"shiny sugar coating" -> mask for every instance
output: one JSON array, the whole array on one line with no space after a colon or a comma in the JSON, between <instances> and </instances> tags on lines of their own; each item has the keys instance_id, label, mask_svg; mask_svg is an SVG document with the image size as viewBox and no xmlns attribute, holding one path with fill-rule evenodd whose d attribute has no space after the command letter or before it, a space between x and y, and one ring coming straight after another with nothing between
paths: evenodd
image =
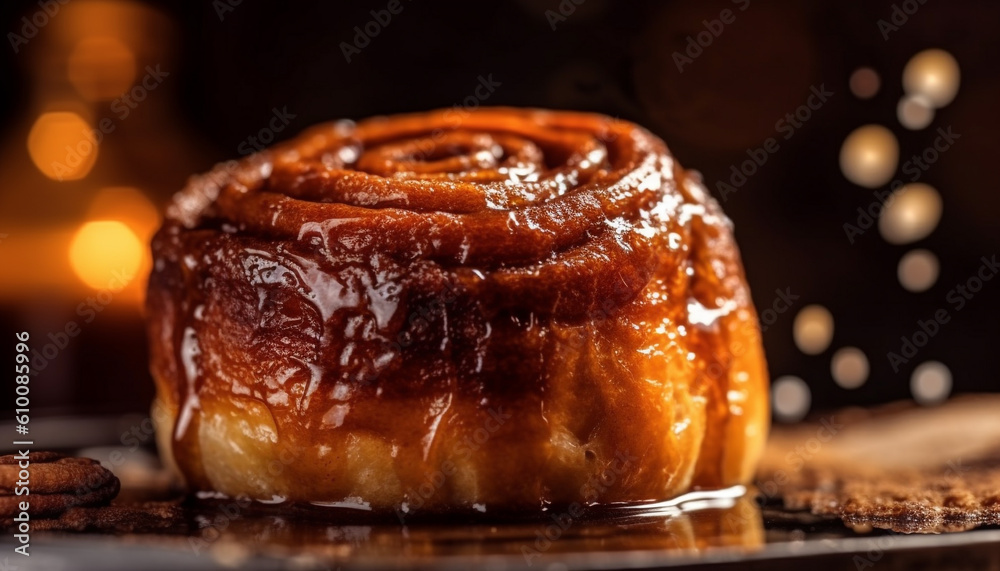
<instances>
[{"instance_id":1,"label":"shiny sugar coating","mask_svg":"<svg viewBox=\"0 0 1000 571\"><path fill-rule=\"evenodd\" d=\"M635 124L591 114L497 108L472 111L452 110L319 125L284 144L194 178L169 206L166 223L153 240L154 263L147 303L161 449L192 490L367 509L529 511L551 504L598 504L665 499L696 487L722 487L749 480L768 432L767 377L757 322L728 220L697 177L681 169L660 140Z\"/></svg>"}]
</instances>

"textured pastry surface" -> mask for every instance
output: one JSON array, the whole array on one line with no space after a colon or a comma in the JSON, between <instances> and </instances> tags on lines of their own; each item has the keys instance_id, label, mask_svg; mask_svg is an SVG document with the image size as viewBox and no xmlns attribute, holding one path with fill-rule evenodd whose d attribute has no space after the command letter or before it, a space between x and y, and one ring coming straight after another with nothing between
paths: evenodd
<instances>
[{"instance_id":1,"label":"textured pastry surface","mask_svg":"<svg viewBox=\"0 0 1000 571\"><path fill-rule=\"evenodd\" d=\"M759 467L757 486L765 497L780 501L786 511L809 511L816 515L840 517L846 524L862 529L881 528L904 533L936 533L965 530L986 525L1000 525L1000 424L997 420L1000 395L960 396L936 408L916 408L895 404L876 409L852 409L824 416L817 422L775 429Z\"/></svg>"},{"instance_id":2,"label":"textured pastry surface","mask_svg":"<svg viewBox=\"0 0 1000 571\"><path fill-rule=\"evenodd\" d=\"M767 435L767 379L758 326L729 222L698 178L678 165L660 140L635 124L591 114L500 108L444 111L319 125L288 142L195 178L176 196L153 243L154 262L147 302L160 445L192 489L264 499L356 505L376 509L535 509L548 503L641 501L668 498L695 486L716 488L749 480Z\"/></svg>"},{"instance_id":3,"label":"textured pastry surface","mask_svg":"<svg viewBox=\"0 0 1000 571\"><path fill-rule=\"evenodd\" d=\"M120 489L119 479L94 459L69 457L55 452L29 452L25 455L0 455L0 527L13 528L17 526L15 518L25 511L30 515L33 530L35 519L58 516L78 507L88 508L107 505L116 497ZM22 505L28 505L28 510L23 509Z\"/></svg>"}]
</instances>

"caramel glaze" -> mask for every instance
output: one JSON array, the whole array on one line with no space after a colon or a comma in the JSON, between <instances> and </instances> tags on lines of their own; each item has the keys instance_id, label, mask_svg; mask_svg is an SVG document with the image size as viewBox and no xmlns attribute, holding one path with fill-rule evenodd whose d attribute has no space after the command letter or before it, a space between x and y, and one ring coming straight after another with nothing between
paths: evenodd
<instances>
[{"instance_id":1,"label":"caramel glaze","mask_svg":"<svg viewBox=\"0 0 1000 571\"><path fill-rule=\"evenodd\" d=\"M193 178L168 207L166 222L153 241L154 265L146 303L162 450L192 489L257 498L381 509L536 510L552 503L607 503L670 498L693 487L721 487L749 480L767 434L767 378L759 331L729 221L695 175L681 169L659 138L631 123L591 114L496 108L471 111L451 110L320 125L283 144Z\"/></svg>"}]
</instances>

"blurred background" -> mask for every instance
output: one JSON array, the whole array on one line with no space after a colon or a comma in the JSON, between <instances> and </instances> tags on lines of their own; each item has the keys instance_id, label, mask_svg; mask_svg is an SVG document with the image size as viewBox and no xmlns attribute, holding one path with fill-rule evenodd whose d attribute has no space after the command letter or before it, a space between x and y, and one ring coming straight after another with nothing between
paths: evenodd
<instances>
[{"instance_id":1,"label":"blurred background","mask_svg":"<svg viewBox=\"0 0 1000 571\"><path fill-rule=\"evenodd\" d=\"M946 2L893 1L807 2L751 0L613 2L609 0L527 0L476 3L370 0L348 3L200 2L46 0L3 3L0 19L8 44L0 49L3 88L0 121L0 332L29 331L37 376L32 383L32 415L144 413L153 395L140 310L151 239L163 207L189 175L284 139L319 121L457 106L512 105L595 111L640 123L664 138L685 167L697 169L733 221L762 322L778 420L792 422L811 412L911 398L929 406L957 393L995 391L1000 283L990 260L1000 253L1000 196L996 189L1000 88L1000 4L970 0ZM13 377L3 381L2 409L13 407ZM13 338L2 344L6 362L13 360Z\"/></svg>"}]
</instances>

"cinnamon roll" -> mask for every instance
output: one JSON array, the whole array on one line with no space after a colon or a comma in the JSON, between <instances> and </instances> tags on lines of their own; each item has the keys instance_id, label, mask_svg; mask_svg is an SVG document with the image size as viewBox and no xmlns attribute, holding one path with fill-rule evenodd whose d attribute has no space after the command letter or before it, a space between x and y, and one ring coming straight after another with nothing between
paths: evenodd
<instances>
[{"instance_id":1,"label":"cinnamon roll","mask_svg":"<svg viewBox=\"0 0 1000 571\"><path fill-rule=\"evenodd\" d=\"M469 111L457 109L318 125L288 142L193 178L169 205L164 225L153 239L154 268L148 286L147 310L160 448L192 490L255 498L387 510L536 510L549 504L634 502L669 498L694 487L721 487L748 481L762 449L768 428L767 378L758 325L729 221L695 174L681 168L661 140L635 124L595 114L498 108Z\"/></svg>"}]
</instances>

